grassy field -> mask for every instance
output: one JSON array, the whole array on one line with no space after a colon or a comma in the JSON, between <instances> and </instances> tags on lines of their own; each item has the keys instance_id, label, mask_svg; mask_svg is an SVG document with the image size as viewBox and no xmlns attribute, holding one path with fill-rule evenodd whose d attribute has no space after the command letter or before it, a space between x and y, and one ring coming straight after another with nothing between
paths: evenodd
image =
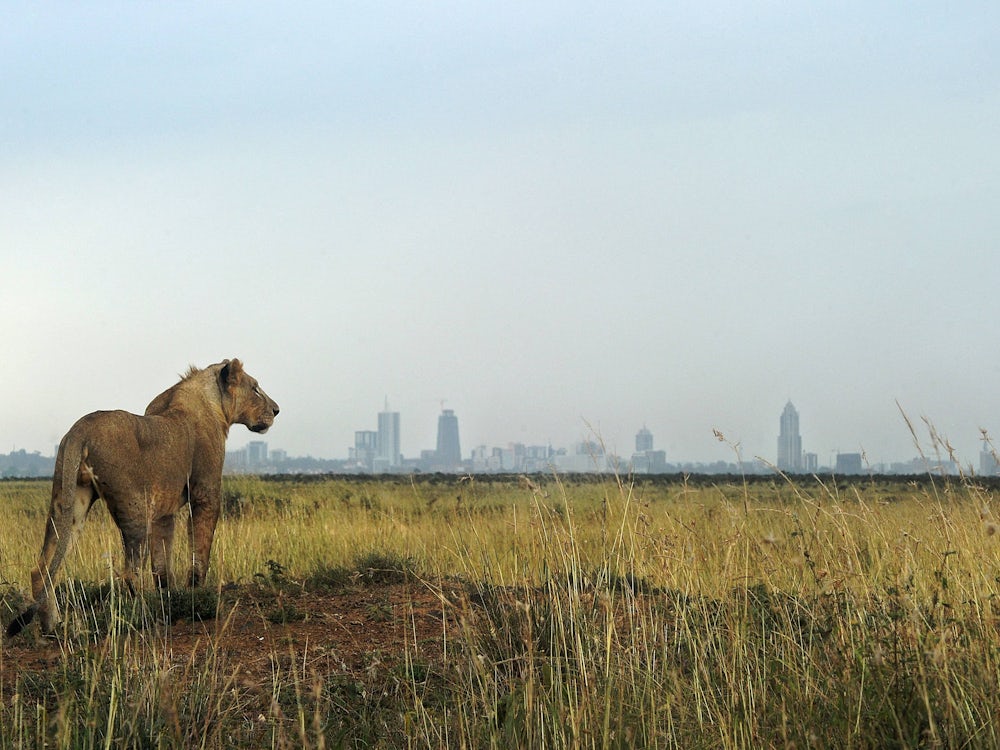
<instances>
[{"instance_id":1,"label":"grassy field","mask_svg":"<svg viewBox=\"0 0 1000 750\"><path fill-rule=\"evenodd\" d=\"M62 637L51 643L32 630L0 646L0 745L28 747L663 747L667 748L1000 747L1000 526L994 488L972 479L858 480L621 479L407 477L383 480L230 478L207 588L194 593L124 595L113 582L121 559L119 535L101 507L96 507L64 570L65 623ZM0 483L1 615L8 620L20 605L41 540L49 489L45 482ZM350 645L337 624L343 608L357 610L362 635ZM179 533L174 571L185 571L186 539ZM393 634L370 658L381 625Z\"/></svg>"}]
</instances>

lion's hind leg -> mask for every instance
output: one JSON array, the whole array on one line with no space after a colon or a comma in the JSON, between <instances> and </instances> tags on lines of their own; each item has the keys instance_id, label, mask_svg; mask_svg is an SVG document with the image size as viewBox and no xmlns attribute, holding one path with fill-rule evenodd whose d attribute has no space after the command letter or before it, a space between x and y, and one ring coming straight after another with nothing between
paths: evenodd
<instances>
[{"instance_id":1,"label":"lion's hind leg","mask_svg":"<svg viewBox=\"0 0 1000 750\"><path fill-rule=\"evenodd\" d=\"M150 526L149 543L152 572L158 588L164 589L169 588L172 583L171 566L172 547L175 527L175 519L173 514L163 516L153 521Z\"/></svg>"}]
</instances>

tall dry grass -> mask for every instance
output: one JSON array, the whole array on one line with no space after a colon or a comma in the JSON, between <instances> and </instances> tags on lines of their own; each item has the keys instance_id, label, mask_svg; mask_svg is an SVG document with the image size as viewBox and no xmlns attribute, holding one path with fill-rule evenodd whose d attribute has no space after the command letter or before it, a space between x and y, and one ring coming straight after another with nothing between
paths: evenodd
<instances>
[{"instance_id":1,"label":"tall dry grass","mask_svg":"<svg viewBox=\"0 0 1000 750\"><path fill-rule=\"evenodd\" d=\"M353 570L366 555L406 561L423 586L435 591L454 627L441 632L441 662L423 662L410 638L399 644L399 663L359 684L334 671L319 675L296 668L302 654L275 654L275 671L266 690L240 683L236 666L207 647L205 660L180 666L171 661L170 630L136 625L162 617L157 604L115 594L113 570L120 561L117 533L104 512L96 512L66 566L66 578L79 582L70 595L60 678L40 685L27 670L3 698L0 744L28 747L189 746L632 747L1000 747L1000 556L995 489L971 477L901 481L809 479L644 482L641 478L570 482L534 477L504 479L282 482L245 478L226 481L227 516L219 528L208 590L251 583L271 571L301 582L336 569ZM38 551L48 489L44 484L0 484L0 501L11 510L0 523L5 602L14 603ZM123 615L97 620L94 587ZM185 569L186 546L179 533L175 569ZM218 633L226 627L225 597L218 597ZM2 669L19 669L7 659L0 645Z\"/></svg>"}]
</instances>

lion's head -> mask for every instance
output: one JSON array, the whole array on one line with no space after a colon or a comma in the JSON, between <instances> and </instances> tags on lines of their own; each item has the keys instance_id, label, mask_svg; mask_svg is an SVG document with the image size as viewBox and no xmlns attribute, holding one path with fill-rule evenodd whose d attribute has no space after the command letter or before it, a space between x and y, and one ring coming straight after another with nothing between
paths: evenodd
<instances>
[{"instance_id":1,"label":"lion's head","mask_svg":"<svg viewBox=\"0 0 1000 750\"><path fill-rule=\"evenodd\" d=\"M252 431L263 434L269 429L279 411L279 407L260 387L256 379L245 372L239 359L222 361L219 373L220 388L223 394L224 410L229 416L229 422L242 424Z\"/></svg>"}]
</instances>

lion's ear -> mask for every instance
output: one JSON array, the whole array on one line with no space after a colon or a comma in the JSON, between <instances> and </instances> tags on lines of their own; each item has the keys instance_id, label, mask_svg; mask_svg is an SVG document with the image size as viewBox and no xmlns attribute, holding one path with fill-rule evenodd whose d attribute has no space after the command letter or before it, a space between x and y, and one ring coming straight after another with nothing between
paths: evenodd
<instances>
[{"instance_id":1,"label":"lion's ear","mask_svg":"<svg viewBox=\"0 0 1000 750\"><path fill-rule=\"evenodd\" d=\"M220 377L223 383L228 386L235 385L239 380L243 372L242 364L238 358L231 360L225 360L224 365L220 373Z\"/></svg>"}]
</instances>

